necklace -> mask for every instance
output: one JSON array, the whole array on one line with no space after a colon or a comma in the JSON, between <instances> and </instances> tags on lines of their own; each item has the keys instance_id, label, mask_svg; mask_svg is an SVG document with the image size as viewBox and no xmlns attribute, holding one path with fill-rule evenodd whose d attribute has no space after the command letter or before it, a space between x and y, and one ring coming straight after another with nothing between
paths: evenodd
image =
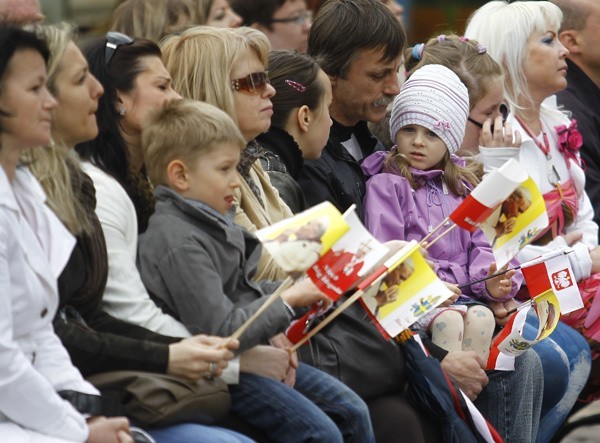
<instances>
[{"instance_id":1,"label":"necklace","mask_svg":"<svg viewBox=\"0 0 600 443\"><path fill-rule=\"evenodd\" d=\"M560 185L561 183L560 176L552 161L552 157L550 153L550 147L548 137L542 126L542 132L543 144L519 116L515 116L515 117L525 131L532 139L537 146L546 157L546 172L548 181L552 186L557 187L560 191Z\"/></svg>"}]
</instances>

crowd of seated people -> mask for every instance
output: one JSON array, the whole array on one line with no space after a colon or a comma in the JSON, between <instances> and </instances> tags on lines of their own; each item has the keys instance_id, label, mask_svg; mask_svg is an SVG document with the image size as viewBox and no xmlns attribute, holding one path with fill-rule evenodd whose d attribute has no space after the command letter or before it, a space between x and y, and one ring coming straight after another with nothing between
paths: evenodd
<instances>
[{"instance_id":1,"label":"crowd of seated people","mask_svg":"<svg viewBox=\"0 0 600 443\"><path fill-rule=\"evenodd\" d=\"M0 287L0 441L65 442L441 442L454 432L450 420L431 413L411 392L412 373L401 344L385 338L359 303L353 303L297 352L284 332L293 321L330 300L307 278L290 285L238 339L229 337L268 301L288 274L261 245L254 232L327 200L343 213L351 206L373 235L394 251L412 239L420 240L452 211L486 175L512 158L521 162L543 195L550 226L511 260L511 266L570 246L568 258L585 307L563 316L551 335L516 357L513 371L485 371L492 337L501 330L529 291L519 270L464 287L469 281L493 276L497 270L491 247L482 232L453 231L428 251L428 259L454 296L411 328L420 335L440 374L472 401L505 442L550 442L576 408L600 398L600 299L594 299L600 285L595 148L599 117L579 103L598 94L600 75L593 61L600 8L593 0L489 1L471 14L463 34L437 35L425 42L407 42L402 6L392 0L258 0L124 0L114 7L109 32L80 45L73 25L44 23L37 0L0 2ZM123 370L169 376L190 382L220 377L227 385L232 406L227 417L208 423L200 416L169 425L146 426L83 401L103 398L93 376ZM534 334L538 328L531 315L524 332ZM480 431L466 427L475 442Z\"/></svg>"}]
</instances>

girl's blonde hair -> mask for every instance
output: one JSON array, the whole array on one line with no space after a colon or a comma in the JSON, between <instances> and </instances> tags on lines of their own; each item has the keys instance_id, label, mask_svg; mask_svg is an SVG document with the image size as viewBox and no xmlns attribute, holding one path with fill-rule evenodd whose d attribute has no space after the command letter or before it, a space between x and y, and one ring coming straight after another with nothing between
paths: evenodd
<instances>
[{"instance_id":1,"label":"girl's blonde hair","mask_svg":"<svg viewBox=\"0 0 600 443\"><path fill-rule=\"evenodd\" d=\"M67 147L53 142L51 146L30 150L23 155L22 159L40 182L47 196L46 202L73 235L90 234L93 228L87 210L83 207L80 196L81 186L83 175L78 157L73 147ZM50 57L48 63L48 89L58 98L59 106L53 113L60 112L60 92L57 87L56 80L62 69L61 62L69 43L73 42L76 33L74 25L66 23L55 25L38 25L30 29L45 40L50 50Z\"/></svg>"},{"instance_id":2,"label":"girl's blonde hair","mask_svg":"<svg viewBox=\"0 0 600 443\"><path fill-rule=\"evenodd\" d=\"M466 196L480 181L481 166L476 162L468 162L465 167L457 164L452 160L448 151L442 160L443 179L451 193L458 196ZM404 154L401 154L395 146L390 152L384 163L384 171L401 175L407 179L412 189L419 189L425 184L415 178L410 169L410 163Z\"/></svg>"},{"instance_id":3,"label":"girl's blonde hair","mask_svg":"<svg viewBox=\"0 0 600 443\"><path fill-rule=\"evenodd\" d=\"M524 105L519 105L523 97L526 104L534 105L534 101L530 93L527 79L524 72L524 67L526 59L526 45L529 38L534 32L545 32L549 27L558 31L562 20L562 13L559 7L547 1L518 1L510 3L503 1L491 1L476 10L469 19L465 33L467 37L475 38L486 46L489 53L494 60L502 65L505 74L504 81L505 98L512 114L523 109Z\"/></svg>"},{"instance_id":4,"label":"girl's blonde hair","mask_svg":"<svg viewBox=\"0 0 600 443\"><path fill-rule=\"evenodd\" d=\"M261 32L251 28L243 27L234 29L199 26L187 29L176 35L170 36L163 41L161 47L163 55L163 61L173 80L173 87L182 97L203 101L213 105L224 111L237 123L237 117L234 102L234 93L230 82L234 65L242 54L249 50L255 52L264 67L267 68L270 45L268 38Z\"/></svg>"},{"instance_id":5,"label":"girl's blonde hair","mask_svg":"<svg viewBox=\"0 0 600 443\"><path fill-rule=\"evenodd\" d=\"M487 49L476 41L455 35L441 35L430 39L424 44L419 44L405 50L405 66L408 72L408 77L418 69L426 65L436 64L444 66L453 71L467 88L469 96L470 110L488 93L490 80L503 77L502 67L487 53Z\"/></svg>"}]
</instances>

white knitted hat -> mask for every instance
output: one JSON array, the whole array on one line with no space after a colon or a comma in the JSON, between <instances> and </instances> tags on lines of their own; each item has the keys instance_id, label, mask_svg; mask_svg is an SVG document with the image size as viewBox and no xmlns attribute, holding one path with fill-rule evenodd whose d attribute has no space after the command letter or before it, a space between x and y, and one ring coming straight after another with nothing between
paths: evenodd
<instances>
[{"instance_id":1,"label":"white knitted hat","mask_svg":"<svg viewBox=\"0 0 600 443\"><path fill-rule=\"evenodd\" d=\"M456 153L463 141L469 110L469 99L467 89L454 72L441 65L425 65L414 72L404 84L399 94L394 100L390 120L390 133L393 141L395 142L397 132L403 127L412 124L420 125L432 131L440 137L447 147L451 154Z\"/></svg>"}]
</instances>

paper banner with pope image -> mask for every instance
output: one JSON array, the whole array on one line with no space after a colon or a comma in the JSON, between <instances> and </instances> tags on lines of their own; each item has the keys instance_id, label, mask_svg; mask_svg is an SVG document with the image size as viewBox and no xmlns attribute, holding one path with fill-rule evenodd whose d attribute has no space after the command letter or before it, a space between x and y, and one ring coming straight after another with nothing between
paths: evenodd
<instances>
[{"instance_id":1,"label":"paper banner with pope image","mask_svg":"<svg viewBox=\"0 0 600 443\"><path fill-rule=\"evenodd\" d=\"M519 185L502 203L480 226L491 246L499 269L517 255L522 248L533 241L543 229L548 226L548 218L543 197L534 181L530 178Z\"/></svg>"},{"instance_id":2,"label":"paper banner with pope image","mask_svg":"<svg viewBox=\"0 0 600 443\"><path fill-rule=\"evenodd\" d=\"M334 243L348 231L350 227L341 214L330 202L324 202L294 216L257 231L256 235L277 264L286 272L296 278L300 276L331 248Z\"/></svg>"},{"instance_id":3,"label":"paper banner with pope image","mask_svg":"<svg viewBox=\"0 0 600 443\"><path fill-rule=\"evenodd\" d=\"M374 238L364 226L356 214L353 205L344 215L344 219L348 224L350 228L322 257L307 270L307 274L319 289L327 295L334 301L338 300L343 294L355 286L358 281L370 272L377 263L389 252L388 248Z\"/></svg>"},{"instance_id":4,"label":"paper banner with pope image","mask_svg":"<svg viewBox=\"0 0 600 443\"><path fill-rule=\"evenodd\" d=\"M417 321L430 311L452 296L453 294L437 276L420 252L420 246L413 240L404 248L406 252L402 257L366 289L360 300L365 308L378 325L384 336L394 337Z\"/></svg>"}]
</instances>

